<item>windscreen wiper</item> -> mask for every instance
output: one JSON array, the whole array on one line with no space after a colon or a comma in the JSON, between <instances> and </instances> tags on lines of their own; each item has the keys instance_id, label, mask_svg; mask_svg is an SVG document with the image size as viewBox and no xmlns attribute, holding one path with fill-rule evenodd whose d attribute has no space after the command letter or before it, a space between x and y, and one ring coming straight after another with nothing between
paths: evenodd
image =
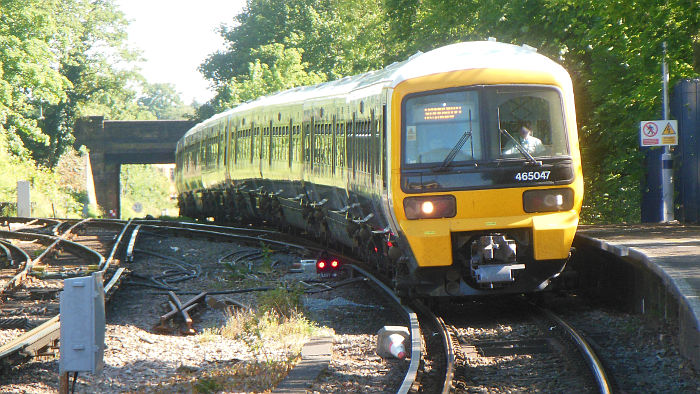
<instances>
[{"instance_id":1,"label":"windscreen wiper","mask_svg":"<svg viewBox=\"0 0 700 394\"><path fill-rule=\"evenodd\" d=\"M467 141L471 138L472 134L469 130L463 133L463 134L445 158L442 163L439 167L434 168L434 171L439 172L445 170L451 163Z\"/></svg>"},{"instance_id":2,"label":"windscreen wiper","mask_svg":"<svg viewBox=\"0 0 700 394\"><path fill-rule=\"evenodd\" d=\"M529 163L538 166L542 166L542 162L536 160L520 142L510 134L506 129L499 128L500 134L508 136L515 145L516 149L526 158Z\"/></svg>"},{"instance_id":3,"label":"windscreen wiper","mask_svg":"<svg viewBox=\"0 0 700 394\"><path fill-rule=\"evenodd\" d=\"M440 166L433 169L433 171L437 172L444 171L452 162L458 153L462 148L467 141L472 137L472 121L471 110L469 110L469 130L464 132L463 134L445 158ZM473 156L473 143L472 145L472 158Z\"/></svg>"}]
</instances>

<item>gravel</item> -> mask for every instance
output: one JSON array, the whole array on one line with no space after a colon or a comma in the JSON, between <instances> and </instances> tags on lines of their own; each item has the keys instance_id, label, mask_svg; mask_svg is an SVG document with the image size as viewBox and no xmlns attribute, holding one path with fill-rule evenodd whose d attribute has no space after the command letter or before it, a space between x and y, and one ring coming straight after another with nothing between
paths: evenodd
<instances>
[{"instance_id":1,"label":"gravel","mask_svg":"<svg viewBox=\"0 0 700 394\"><path fill-rule=\"evenodd\" d=\"M700 393L700 371L694 370L691 363L680 355L676 336L671 333L678 333L678 328L673 323L664 323L650 317L625 313L620 311L609 305L592 305L582 300L570 300L564 301L560 300L552 302L552 307L566 320L583 333L611 372L618 390L626 392L663 393Z\"/></svg>"},{"instance_id":2,"label":"gravel","mask_svg":"<svg viewBox=\"0 0 700 394\"><path fill-rule=\"evenodd\" d=\"M195 328L200 335L181 335L177 330L164 334L153 328L167 310L167 296L163 291L146 287L129 285L120 290L107 307L107 323L105 337L104 369L98 374L79 373L74 390L79 393L158 392L238 392L261 391L274 387L287 373L285 360L297 360L302 343L280 344L265 343L265 350L251 348L249 341L232 339L205 332L207 328L223 326L230 315L227 308L220 308L227 297L249 305L255 305L256 297L254 293L233 294L224 296L208 296L209 307L194 317ZM357 282L336 289L305 296L304 300L308 319L333 334L333 355L328 369L321 374L310 390L316 392L344 392L353 391L376 392L397 391L408 366L409 360L386 360L375 355L376 333L383 325L406 325L386 301L365 283ZM220 257L243 247L234 244L218 243L182 238L158 238L142 235L136 248L174 257L198 266L201 272L198 278L171 285L192 294L207 290L223 290L226 286L225 278L231 271L217 263ZM10 393L56 393L59 385L58 358L51 357L43 360L38 359L15 368L0 378L0 391ZM173 266L164 259L137 252L135 262L127 266L136 273L143 275L161 273ZM255 275L268 282L312 283L317 275L297 273L284 275ZM279 272L302 256L274 255ZM231 385L206 385L224 373ZM265 286L249 277L242 287ZM278 370L262 369L270 362L279 362ZM193 295L179 295L183 303Z\"/></svg>"}]
</instances>

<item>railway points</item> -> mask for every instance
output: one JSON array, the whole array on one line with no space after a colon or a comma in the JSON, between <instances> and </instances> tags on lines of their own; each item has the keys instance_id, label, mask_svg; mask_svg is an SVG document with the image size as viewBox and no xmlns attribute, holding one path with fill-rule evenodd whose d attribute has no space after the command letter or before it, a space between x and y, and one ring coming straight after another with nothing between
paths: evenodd
<instances>
[{"instance_id":1,"label":"railway points","mask_svg":"<svg viewBox=\"0 0 700 394\"><path fill-rule=\"evenodd\" d=\"M584 254L576 257L574 263L593 277L599 277L596 281L606 296L618 298L632 313L653 314L661 319L677 322L681 353L694 362L695 367L700 369L700 226L672 224L580 226L574 244ZM615 256L616 259L594 257L595 252ZM608 271L608 275L603 277L601 270ZM586 259L586 264L580 264L582 259ZM591 287L597 286L590 282Z\"/></svg>"}]
</instances>

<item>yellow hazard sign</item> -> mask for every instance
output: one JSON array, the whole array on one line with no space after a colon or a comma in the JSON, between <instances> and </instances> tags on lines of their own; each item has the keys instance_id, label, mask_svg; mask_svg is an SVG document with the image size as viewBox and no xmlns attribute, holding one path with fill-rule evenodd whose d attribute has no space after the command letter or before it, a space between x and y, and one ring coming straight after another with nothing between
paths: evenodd
<instances>
[{"instance_id":1,"label":"yellow hazard sign","mask_svg":"<svg viewBox=\"0 0 700 394\"><path fill-rule=\"evenodd\" d=\"M671 127L671 123L667 123L667 124L662 133L662 135L675 135L676 133L672 126Z\"/></svg>"}]
</instances>

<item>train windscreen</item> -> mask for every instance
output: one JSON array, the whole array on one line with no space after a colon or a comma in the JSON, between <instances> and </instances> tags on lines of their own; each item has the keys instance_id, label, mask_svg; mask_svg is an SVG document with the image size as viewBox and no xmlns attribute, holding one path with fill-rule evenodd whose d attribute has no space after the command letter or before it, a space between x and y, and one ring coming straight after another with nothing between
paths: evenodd
<instances>
[{"instance_id":1,"label":"train windscreen","mask_svg":"<svg viewBox=\"0 0 700 394\"><path fill-rule=\"evenodd\" d=\"M509 87L485 87L459 91L450 91L409 96L404 103L403 142L403 162L408 165L442 163L451 152L454 162L505 159L522 159L522 147L535 157L553 157L569 155L560 95L556 89L539 87L513 86Z\"/></svg>"},{"instance_id":2,"label":"train windscreen","mask_svg":"<svg viewBox=\"0 0 700 394\"><path fill-rule=\"evenodd\" d=\"M402 185L407 192L420 192L429 188L433 190L447 190L486 187L502 187L517 186L520 182L511 173L513 169L521 170L524 165L545 165L546 178L540 175L537 181L558 183L565 182L573 176L567 165L571 160L560 91L552 87L527 85L509 85L505 86L480 86L458 89L452 89L408 95L403 101L402 126Z\"/></svg>"}]
</instances>

